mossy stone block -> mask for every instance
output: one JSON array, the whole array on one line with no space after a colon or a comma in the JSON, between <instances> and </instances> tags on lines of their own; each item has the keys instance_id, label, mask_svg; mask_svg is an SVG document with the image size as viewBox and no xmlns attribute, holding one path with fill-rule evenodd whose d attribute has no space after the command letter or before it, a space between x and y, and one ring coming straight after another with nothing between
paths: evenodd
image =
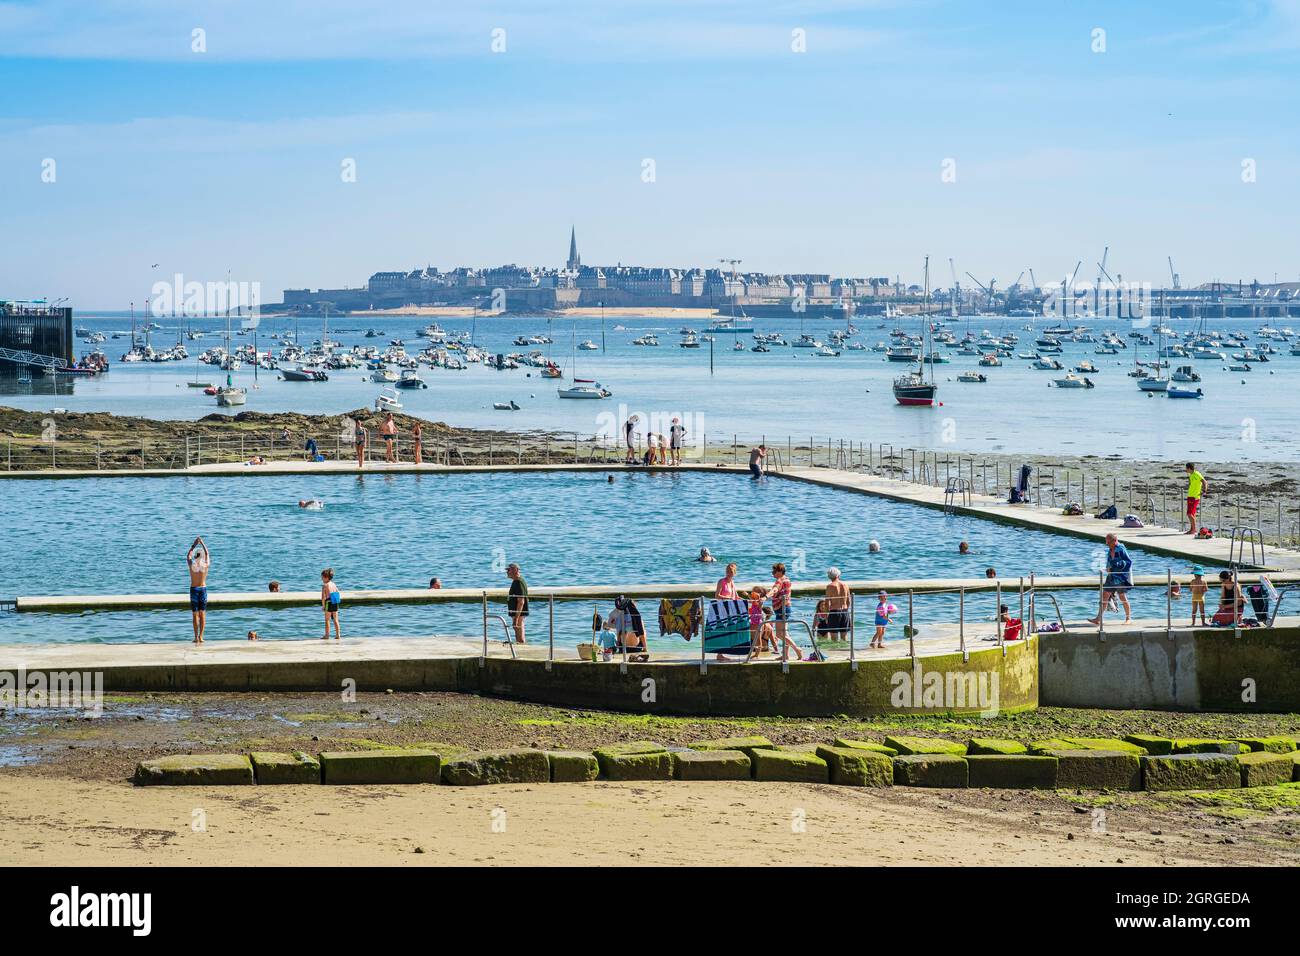
<instances>
[{"instance_id":1,"label":"mossy stone block","mask_svg":"<svg viewBox=\"0 0 1300 956\"><path fill-rule=\"evenodd\" d=\"M1049 754L1056 751L1083 749L1068 739L1060 738L1050 738L1039 740L1034 740L1029 743L1027 749L1030 754Z\"/></svg>"},{"instance_id":2,"label":"mossy stone block","mask_svg":"<svg viewBox=\"0 0 1300 956\"><path fill-rule=\"evenodd\" d=\"M797 753L810 753L815 754L823 744L816 742L800 742L802 743L784 744L778 745L773 749L781 751Z\"/></svg>"},{"instance_id":3,"label":"mossy stone block","mask_svg":"<svg viewBox=\"0 0 1300 956\"><path fill-rule=\"evenodd\" d=\"M906 736L887 736L884 744L896 750L899 755L929 754L946 753L956 755L963 755L967 752L965 745L939 738L929 738Z\"/></svg>"},{"instance_id":4,"label":"mossy stone block","mask_svg":"<svg viewBox=\"0 0 1300 956\"><path fill-rule=\"evenodd\" d=\"M690 749L700 751L740 751L751 757L754 750L761 749L774 749L774 744L764 736L749 736L700 741L689 744Z\"/></svg>"},{"instance_id":5,"label":"mossy stone block","mask_svg":"<svg viewBox=\"0 0 1300 956\"><path fill-rule=\"evenodd\" d=\"M442 783L454 786L468 786L501 784L544 783L550 781L550 765L546 753L541 750L525 748L504 749L458 755L445 762L441 768Z\"/></svg>"},{"instance_id":6,"label":"mossy stone block","mask_svg":"<svg viewBox=\"0 0 1300 956\"><path fill-rule=\"evenodd\" d=\"M848 738L836 738L833 743L837 747L859 749L881 753L892 758L898 754L897 750L884 744L871 741L864 741Z\"/></svg>"},{"instance_id":7,"label":"mossy stone block","mask_svg":"<svg viewBox=\"0 0 1300 956\"><path fill-rule=\"evenodd\" d=\"M392 749L387 750L348 752L322 752L320 756L323 783L333 785L400 784L439 783L442 757L434 751L415 749Z\"/></svg>"},{"instance_id":8,"label":"mossy stone block","mask_svg":"<svg viewBox=\"0 0 1300 956\"><path fill-rule=\"evenodd\" d=\"M969 784L969 771L966 757L950 754L919 754L915 755L900 755L893 758L894 784L900 786L935 788L966 788Z\"/></svg>"},{"instance_id":9,"label":"mossy stone block","mask_svg":"<svg viewBox=\"0 0 1300 956\"><path fill-rule=\"evenodd\" d=\"M1023 744L1015 740L998 738L972 738L967 745L967 753L974 755L1005 755L1024 754L1028 752L1028 748Z\"/></svg>"},{"instance_id":10,"label":"mossy stone block","mask_svg":"<svg viewBox=\"0 0 1300 956\"><path fill-rule=\"evenodd\" d=\"M750 755L740 750L710 749L692 750L671 753L674 779L686 781L715 780L749 780L752 775L752 763Z\"/></svg>"},{"instance_id":11,"label":"mossy stone block","mask_svg":"<svg viewBox=\"0 0 1300 956\"><path fill-rule=\"evenodd\" d=\"M1073 745L1072 749L1084 749L1131 753L1140 756L1148 754L1147 748L1126 739L1101 737L1067 737L1066 740Z\"/></svg>"},{"instance_id":12,"label":"mossy stone block","mask_svg":"<svg viewBox=\"0 0 1300 956\"><path fill-rule=\"evenodd\" d=\"M1233 755L1213 753L1189 753L1141 757L1144 789L1148 791L1234 789L1241 787L1241 771L1237 758Z\"/></svg>"},{"instance_id":13,"label":"mossy stone block","mask_svg":"<svg viewBox=\"0 0 1300 956\"><path fill-rule=\"evenodd\" d=\"M1240 742L1233 740L1205 738L1187 738L1174 740L1173 754L1182 754L1213 753L1235 755L1241 753L1247 749Z\"/></svg>"},{"instance_id":14,"label":"mossy stone block","mask_svg":"<svg viewBox=\"0 0 1300 956\"><path fill-rule=\"evenodd\" d=\"M1125 741L1145 749L1149 755L1167 755L1173 752L1174 743L1172 739L1152 735L1130 734L1123 737Z\"/></svg>"},{"instance_id":15,"label":"mossy stone block","mask_svg":"<svg viewBox=\"0 0 1300 956\"><path fill-rule=\"evenodd\" d=\"M255 752L249 754L257 784L262 785L303 784L319 784L321 780L321 767L317 758L300 751L289 753Z\"/></svg>"},{"instance_id":16,"label":"mossy stone block","mask_svg":"<svg viewBox=\"0 0 1300 956\"><path fill-rule=\"evenodd\" d=\"M1237 738L1237 742L1253 751L1286 754L1297 750L1296 741L1289 736L1278 735L1274 736Z\"/></svg>"},{"instance_id":17,"label":"mossy stone block","mask_svg":"<svg viewBox=\"0 0 1300 956\"><path fill-rule=\"evenodd\" d=\"M613 781L671 780L673 773L673 763L671 755L660 745L642 742L638 745L615 745L599 748L594 753L604 778Z\"/></svg>"},{"instance_id":18,"label":"mossy stone block","mask_svg":"<svg viewBox=\"0 0 1300 956\"><path fill-rule=\"evenodd\" d=\"M1294 773L1295 765L1289 753L1276 753L1264 751L1254 751L1239 755L1238 760L1241 771L1241 786L1246 787L1272 786L1291 782Z\"/></svg>"},{"instance_id":19,"label":"mossy stone block","mask_svg":"<svg viewBox=\"0 0 1300 956\"><path fill-rule=\"evenodd\" d=\"M892 758L885 754L858 748L849 748L820 745L815 754L822 758L829 767L831 783L837 785L879 788L893 785L893 767Z\"/></svg>"},{"instance_id":20,"label":"mossy stone block","mask_svg":"<svg viewBox=\"0 0 1300 956\"><path fill-rule=\"evenodd\" d=\"M599 763L593 754L585 751L565 751L548 751L547 756L550 772L550 780L555 783L576 782L591 782L599 777Z\"/></svg>"},{"instance_id":21,"label":"mossy stone block","mask_svg":"<svg viewBox=\"0 0 1300 956\"><path fill-rule=\"evenodd\" d=\"M814 753L780 750L756 750L753 755L754 777L760 781L772 781L822 783L827 783L829 779L829 768L825 760Z\"/></svg>"},{"instance_id":22,"label":"mossy stone block","mask_svg":"<svg viewBox=\"0 0 1300 956\"><path fill-rule=\"evenodd\" d=\"M248 757L242 754L217 754L213 755L176 755L141 762L136 769L133 781L138 785L202 786L254 784L253 767Z\"/></svg>"},{"instance_id":23,"label":"mossy stone block","mask_svg":"<svg viewBox=\"0 0 1300 956\"><path fill-rule=\"evenodd\" d=\"M981 755L966 757L969 768L969 787L976 788L1033 789L1052 789L1056 787L1058 760L1055 756L1039 755Z\"/></svg>"},{"instance_id":24,"label":"mossy stone block","mask_svg":"<svg viewBox=\"0 0 1300 956\"><path fill-rule=\"evenodd\" d=\"M652 741L632 741L603 745L593 752L623 755L648 754L666 752L667 748L663 745Z\"/></svg>"},{"instance_id":25,"label":"mossy stone block","mask_svg":"<svg viewBox=\"0 0 1300 956\"><path fill-rule=\"evenodd\" d=\"M1056 783L1057 788L1136 791L1142 789L1142 780L1140 755L1126 751L1112 751L1085 749L1052 750L1045 755L1057 757L1058 763Z\"/></svg>"}]
</instances>

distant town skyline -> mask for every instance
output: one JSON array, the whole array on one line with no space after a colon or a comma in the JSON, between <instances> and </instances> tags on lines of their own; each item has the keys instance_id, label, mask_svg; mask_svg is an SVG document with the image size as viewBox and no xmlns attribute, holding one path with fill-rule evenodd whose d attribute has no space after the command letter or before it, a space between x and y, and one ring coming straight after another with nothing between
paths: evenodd
<instances>
[{"instance_id":1,"label":"distant town skyline","mask_svg":"<svg viewBox=\"0 0 1300 956\"><path fill-rule=\"evenodd\" d=\"M1297 280L1292 210L1300 207L1300 144L1291 118L1300 43L1300 0L1210 0L1192 5L989 3L875 0L627 2L498 0L460 5L393 0L360 19L353 3L198 2L175 8L134 0L98 7L60 0L0 5L0 82L9 93L0 109L0 181L10 239L0 260L0 298L67 298L77 308L120 308L143 299L160 275L260 283L268 300L286 289L360 283L377 271L428 264L565 266L563 233L576 223L583 263L704 267L732 257L753 273L899 277L914 284L929 253L934 284L948 285L949 265L1004 287L1031 268L1042 285L1079 270L1090 280L1107 245L1111 270L1135 282L1169 283L1168 256L1184 283Z\"/></svg>"}]
</instances>

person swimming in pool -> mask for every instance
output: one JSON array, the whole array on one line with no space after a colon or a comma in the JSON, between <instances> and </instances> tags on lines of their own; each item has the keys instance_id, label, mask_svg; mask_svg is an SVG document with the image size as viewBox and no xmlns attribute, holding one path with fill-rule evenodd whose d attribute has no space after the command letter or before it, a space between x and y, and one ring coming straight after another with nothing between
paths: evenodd
<instances>
[{"instance_id":1,"label":"person swimming in pool","mask_svg":"<svg viewBox=\"0 0 1300 956\"><path fill-rule=\"evenodd\" d=\"M190 578L190 600L194 638L193 642L198 645L204 642L203 636L206 624L207 590L207 579L211 565L211 555L203 539L199 535L192 544L186 555Z\"/></svg>"},{"instance_id":2,"label":"person swimming in pool","mask_svg":"<svg viewBox=\"0 0 1300 956\"><path fill-rule=\"evenodd\" d=\"M323 510L325 506L323 500L315 499L298 500L298 506L300 509L313 510Z\"/></svg>"}]
</instances>

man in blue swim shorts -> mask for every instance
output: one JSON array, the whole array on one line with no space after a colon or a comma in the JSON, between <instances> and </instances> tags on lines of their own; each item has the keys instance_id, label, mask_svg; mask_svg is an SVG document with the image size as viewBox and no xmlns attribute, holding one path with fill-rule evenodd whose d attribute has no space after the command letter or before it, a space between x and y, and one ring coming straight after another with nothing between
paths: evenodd
<instances>
[{"instance_id":1,"label":"man in blue swim shorts","mask_svg":"<svg viewBox=\"0 0 1300 956\"><path fill-rule=\"evenodd\" d=\"M190 600L194 638L194 643L199 644L204 642L203 637L206 621L206 610L208 597L206 584L212 558L201 536L195 539L187 553L186 558L190 576Z\"/></svg>"}]
</instances>

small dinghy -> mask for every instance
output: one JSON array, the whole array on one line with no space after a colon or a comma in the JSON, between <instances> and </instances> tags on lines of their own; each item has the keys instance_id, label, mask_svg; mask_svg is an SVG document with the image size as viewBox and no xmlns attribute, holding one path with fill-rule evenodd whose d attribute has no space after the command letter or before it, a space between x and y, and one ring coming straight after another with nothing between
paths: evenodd
<instances>
[{"instance_id":1,"label":"small dinghy","mask_svg":"<svg viewBox=\"0 0 1300 956\"><path fill-rule=\"evenodd\" d=\"M521 407L512 400L505 403L498 402L492 404L495 410L520 410Z\"/></svg>"}]
</instances>

